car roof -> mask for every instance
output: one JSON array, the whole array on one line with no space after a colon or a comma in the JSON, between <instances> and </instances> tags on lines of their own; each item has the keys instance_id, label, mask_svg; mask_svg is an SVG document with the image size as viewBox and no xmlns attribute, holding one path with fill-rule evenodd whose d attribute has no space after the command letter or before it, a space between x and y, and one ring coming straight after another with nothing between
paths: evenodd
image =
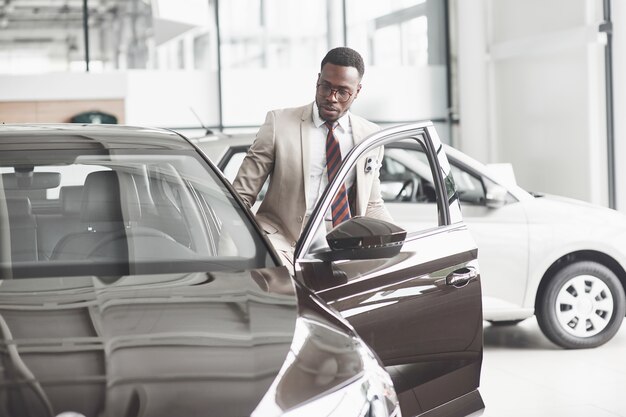
<instances>
[{"instance_id":1,"label":"car roof","mask_svg":"<svg viewBox=\"0 0 626 417\"><path fill-rule=\"evenodd\" d=\"M226 152L231 148L251 146L256 136L252 133L226 134L219 132L212 134L197 138L190 138L190 141L198 146L214 163L218 164Z\"/></svg>"},{"instance_id":2,"label":"car roof","mask_svg":"<svg viewBox=\"0 0 626 417\"><path fill-rule=\"evenodd\" d=\"M0 125L0 151L23 150L85 149L152 149L175 150L189 150L195 148L183 136L175 132L165 129L118 125L82 124L4 124Z\"/></svg>"}]
</instances>

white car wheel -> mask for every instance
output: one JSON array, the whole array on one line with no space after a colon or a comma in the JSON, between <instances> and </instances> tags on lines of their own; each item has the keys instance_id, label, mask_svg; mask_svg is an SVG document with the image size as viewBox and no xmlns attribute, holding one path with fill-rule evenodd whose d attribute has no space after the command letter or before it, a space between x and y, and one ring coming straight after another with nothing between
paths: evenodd
<instances>
[{"instance_id":1,"label":"white car wheel","mask_svg":"<svg viewBox=\"0 0 626 417\"><path fill-rule=\"evenodd\" d=\"M594 262L585 261L571 264L562 269L549 281L540 295L537 306L537 320L544 334L553 342L560 346L567 348L586 348L599 346L612 338L619 328L624 317L625 309L624 290L619 280L611 270L604 266Z\"/></svg>"},{"instance_id":2,"label":"white car wheel","mask_svg":"<svg viewBox=\"0 0 626 417\"><path fill-rule=\"evenodd\" d=\"M613 295L607 285L600 279L592 275L578 275L563 284L557 294L555 306L556 317L562 328L572 335L578 337L589 337L597 334L603 330L609 325L614 309Z\"/></svg>"}]
</instances>

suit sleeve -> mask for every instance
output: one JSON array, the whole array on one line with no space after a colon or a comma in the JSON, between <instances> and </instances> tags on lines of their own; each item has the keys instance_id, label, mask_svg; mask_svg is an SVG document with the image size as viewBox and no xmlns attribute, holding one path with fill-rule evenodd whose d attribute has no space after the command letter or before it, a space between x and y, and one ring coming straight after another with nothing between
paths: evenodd
<instances>
[{"instance_id":1,"label":"suit sleeve","mask_svg":"<svg viewBox=\"0 0 626 417\"><path fill-rule=\"evenodd\" d=\"M365 216L372 217L390 222L394 222L384 203L380 190L380 181L379 177L380 171L380 164L374 173L375 177L372 182L369 201L366 209ZM381 147L378 154L378 161L382 161L384 156L384 148Z\"/></svg>"},{"instance_id":2,"label":"suit sleeve","mask_svg":"<svg viewBox=\"0 0 626 417\"><path fill-rule=\"evenodd\" d=\"M268 112L265 121L259 130L255 139L248 151L233 182L233 187L249 207L253 206L266 180L274 168L275 150L274 146L275 142L275 117L273 112Z\"/></svg>"}]
</instances>

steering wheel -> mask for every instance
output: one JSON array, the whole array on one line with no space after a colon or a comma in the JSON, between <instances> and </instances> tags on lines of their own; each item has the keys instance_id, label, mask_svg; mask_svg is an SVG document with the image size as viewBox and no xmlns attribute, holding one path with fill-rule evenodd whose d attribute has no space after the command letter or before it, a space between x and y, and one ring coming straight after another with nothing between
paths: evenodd
<instances>
[{"instance_id":1,"label":"steering wheel","mask_svg":"<svg viewBox=\"0 0 626 417\"><path fill-rule=\"evenodd\" d=\"M183 250L189 253L190 250L177 242L170 236L159 230L146 227L136 227L129 229L121 230L105 235L90 252L86 258L91 259L128 259L129 254L128 251L131 244L135 252L133 256L137 259L162 259L165 253L175 257L179 250ZM140 241L140 239L145 239L145 243Z\"/></svg>"},{"instance_id":2,"label":"steering wheel","mask_svg":"<svg viewBox=\"0 0 626 417\"><path fill-rule=\"evenodd\" d=\"M414 201L417 196L419 192L420 184L420 180L417 178L412 178L405 180L400 190L397 194L394 199L396 201Z\"/></svg>"}]
</instances>

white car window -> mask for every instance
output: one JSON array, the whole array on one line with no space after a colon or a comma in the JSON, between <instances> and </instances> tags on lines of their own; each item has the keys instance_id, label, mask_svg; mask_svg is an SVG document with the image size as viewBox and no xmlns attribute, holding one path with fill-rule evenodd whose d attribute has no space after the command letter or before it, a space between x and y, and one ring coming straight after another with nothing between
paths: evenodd
<instances>
[{"instance_id":1,"label":"white car window","mask_svg":"<svg viewBox=\"0 0 626 417\"><path fill-rule=\"evenodd\" d=\"M432 188L432 176L428 168L428 163L423 152L417 150L396 148L386 150L385 159L381 172L381 187L383 191L383 198L390 202L417 203L434 203ZM483 180L479 177L456 165L452 164L451 169L459 199L461 204L484 205L486 201L486 192ZM408 185L412 181L420 184L415 190Z\"/></svg>"}]
</instances>

